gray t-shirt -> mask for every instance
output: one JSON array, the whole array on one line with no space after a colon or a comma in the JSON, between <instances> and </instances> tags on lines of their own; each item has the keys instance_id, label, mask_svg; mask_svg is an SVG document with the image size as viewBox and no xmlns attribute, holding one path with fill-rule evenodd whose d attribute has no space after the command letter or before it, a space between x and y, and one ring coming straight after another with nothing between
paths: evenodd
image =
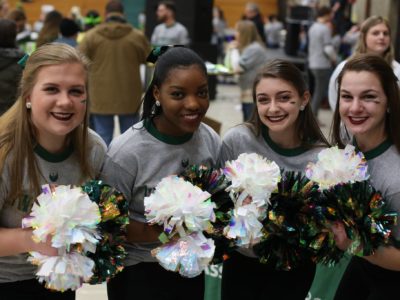
<instances>
[{"instance_id":1,"label":"gray t-shirt","mask_svg":"<svg viewBox=\"0 0 400 300\"><path fill-rule=\"evenodd\" d=\"M310 69L330 69L332 66L331 62L329 58L325 52L325 47L332 44L332 33L329 27L325 24L319 22L315 22L310 28L308 34L309 39L308 54L308 61Z\"/></svg>"},{"instance_id":2,"label":"gray t-shirt","mask_svg":"<svg viewBox=\"0 0 400 300\"><path fill-rule=\"evenodd\" d=\"M243 71L239 76L238 85L242 90L251 89L256 76L260 69L268 60L267 56L267 52L265 48L258 42L253 42L244 48L240 54L239 64Z\"/></svg>"},{"instance_id":3,"label":"gray t-shirt","mask_svg":"<svg viewBox=\"0 0 400 300\"><path fill-rule=\"evenodd\" d=\"M169 45L186 45L190 42L187 29L179 22L175 22L172 26L167 26L163 23L156 26L152 34L151 39L151 44L156 46Z\"/></svg>"},{"instance_id":4,"label":"gray t-shirt","mask_svg":"<svg viewBox=\"0 0 400 300\"><path fill-rule=\"evenodd\" d=\"M309 162L316 162L318 153L324 148L320 147L317 147L307 150L300 147L291 149L285 149L276 144L271 140L265 127L263 127L262 132L259 136L256 136L250 128L243 124L242 124L228 130L223 139L221 154L221 161L222 163L228 160L235 160L241 153L257 153L272 161L276 162L280 168L286 171L304 171Z\"/></svg>"},{"instance_id":5,"label":"gray t-shirt","mask_svg":"<svg viewBox=\"0 0 400 300\"><path fill-rule=\"evenodd\" d=\"M197 131L192 135L188 135L178 138L165 135L161 133L149 122L141 121L120 136L114 139L107 153L101 176L103 180L121 191L129 202L129 217L135 221L146 222L144 214L144 197L149 196L156 186L164 177L175 174L179 174L187 166L193 164L203 164L210 167L215 166L221 149L221 142L219 136L208 126L202 123ZM128 256L124 264L128 266L143 262L153 262L157 260L152 257L150 251L161 244L157 242L152 243L130 243L126 245Z\"/></svg>"},{"instance_id":6,"label":"gray t-shirt","mask_svg":"<svg viewBox=\"0 0 400 300\"><path fill-rule=\"evenodd\" d=\"M396 146L387 141L383 143L376 148L370 151L364 153L368 163L368 171L370 175L370 180L373 187L382 193L382 195L386 200L388 204L388 210L398 212L400 215L400 154L397 150ZM397 224L393 229L393 236L400 241L400 218L399 216Z\"/></svg>"},{"instance_id":7,"label":"gray t-shirt","mask_svg":"<svg viewBox=\"0 0 400 300\"><path fill-rule=\"evenodd\" d=\"M39 179L41 185L45 184L66 185L76 185L81 183L81 172L79 162L72 149L68 149L65 153L54 155L39 146L35 148L35 155L41 175ZM22 225L22 219L30 213L32 205L31 200L34 196L30 194L29 187L29 180L25 171L23 182L24 197L12 205L6 201L8 193L9 181L9 173L6 166L1 176L0 187L0 227L5 228L20 228ZM27 261L28 253L17 255L0 257L0 283L11 282L31 279L35 277L34 274L37 267ZM102 138L90 130L88 138L90 146L89 157L90 164L94 170L94 174L98 175L106 153L106 146Z\"/></svg>"},{"instance_id":8,"label":"gray t-shirt","mask_svg":"<svg viewBox=\"0 0 400 300\"><path fill-rule=\"evenodd\" d=\"M228 130L223 139L220 162L223 165L225 161L237 159L240 154L245 153L256 153L266 158L271 161L275 161L282 170L289 171L304 171L309 162L316 162L318 153L324 148L320 147L317 147L307 150L300 147L291 149L285 149L274 143L269 136L266 127L262 127L262 134L256 136L250 128L243 124ZM241 248L237 251L244 255L252 257L256 257L251 249Z\"/></svg>"}]
</instances>

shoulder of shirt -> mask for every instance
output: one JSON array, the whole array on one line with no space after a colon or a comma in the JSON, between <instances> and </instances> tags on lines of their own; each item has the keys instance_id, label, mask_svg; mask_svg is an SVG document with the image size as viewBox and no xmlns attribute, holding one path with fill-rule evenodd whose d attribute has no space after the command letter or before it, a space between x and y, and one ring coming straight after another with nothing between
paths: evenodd
<instances>
[{"instance_id":1,"label":"shoulder of shirt","mask_svg":"<svg viewBox=\"0 0 400 300\"><path fill-rule=\"evenodd\" d=\"M202 122L199 127L198 132L201 135L205 134L210 136L213 140L216 140L220 142L221 140L220 136L219 136L215 130L208 125Z\"/></svg>"},{"instance_id":2,"label":"shoulder of shirt","mask_svg":"<svg viewBox=\"0 0 400 300\"><path fill-rule=\"evenodd\" d=\"M240 124L238 125L233 127L228 130L225 134L223 138L224 141L231 139L235 139L238 137L243 137L253 139L255 138L254 132L247 126L244 124Z\"/></svg>"},{"instance_id":3,"label":"shoulder of shirt","mask_svg":"<svg viewBox=\"0 0 400 300\"><path fill-rule=\"evenodd\" d=\"M89 128L88 131L88 140L90 144L91 148L101 148L104 152L104 154L107 150L107 147L104 141L96 132Z\"/></svg>"}]
</instances>

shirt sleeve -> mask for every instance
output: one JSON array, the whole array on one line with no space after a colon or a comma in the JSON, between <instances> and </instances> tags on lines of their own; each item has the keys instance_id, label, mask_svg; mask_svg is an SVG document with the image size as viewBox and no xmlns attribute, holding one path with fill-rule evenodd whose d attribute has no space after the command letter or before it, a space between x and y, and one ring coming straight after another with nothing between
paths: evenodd
<instances>
[{"instance_id":1,"label":"shirt sleeve","mask_svg":"<svg viewBox=\"0 0 400 300\"><path fill-rule=\"evenodd\" d=\"M132 174L136 174L133 166L131 170L129 170L133 172L128 172L117 163L113 161L112 157L106 155L104 163L102 169L101 173L100 178L105 183L119 190L123 194L127 201L130 208L132 206L133 196L133 189L135 180L135 176Z\"/></svg>"}]
</instances>

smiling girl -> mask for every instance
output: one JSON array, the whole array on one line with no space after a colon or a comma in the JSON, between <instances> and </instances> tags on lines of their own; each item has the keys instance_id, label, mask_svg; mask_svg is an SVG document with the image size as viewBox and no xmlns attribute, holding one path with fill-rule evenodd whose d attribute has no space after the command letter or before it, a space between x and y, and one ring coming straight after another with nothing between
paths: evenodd
<instances>
[{"instance_id":1,"label":"smiling girl","mask_svg":"<svg viewBox=\"0 0 400 300\"><path fill-rule=\"evenodd\" d=\"M201 122L209 106L209 100L206 67L201 58L191 50L183 47L169 48L165 46L153 50L153 54L160 55L155 65L154 76L144 97L142 121L114 140L109 149L102 173L102 179L116 186L125 195L130 207L130 223L128 227L128 243L126 247L129 253L125 263L126 268L108 283L108 299L131 299L133 294L139 299L185 299L190 292L190 299L204 299L204 275L189 279L161 267L151 255L150 251L160 245L158 237L162 230L159 226L146 224L144 213L144 197L149 196L157 184L166 176L179 173L190 164L203 164L210 167L215 165L220 151L220 140L218 135L209 127Z\"/></svg>"},{"instance_id":2,"label":"smiling girl","mask_svg":"<svg viewBox=\"0 0 400 300\"><path fill-rule=\"evenodd\" d=\"M394 52L391 39L391 30L389 22L381 16L371 16L362 23L360 30L360 34L355 54L364 54L368 53L377 55L383 58L387 63L391 65L396 76L400 79L400 65L394 58ZM332 110L334 111L338 100L338 95L337 78L347 61L343 61L337 66L330 79L329 86L329 103Z\"/></svg>"},{"instance_id":3,"label":"smiling girl","mask_svg":"<svg viewBox=\"0 0 400 300\"><path fill-rule=\"evenodd\" d=\"M313 115L309 103L310 95L302 74L293 64L282 60L275 60L264 66L257 76L253 86L253 100L256 106L256 111L250 121L229 130L224 137L221 155L221 161L234 160L242 153L256 153L276 162L279 166L287 171L304 171L308 162L316 160L318 152L324 147L329 145L321 132ZM224 262L222 280L222 299L304 299L312 282L315 271L315 264L310 261L304 261L303 265L290 271L276 271L271 265L259 263L251 249L241 249Z\"/></svg>"},{"instance_id":4,"label":"smiling girl","mask_svg":"<svg viewBox=\"0 0 400 300\"><path fill-rule=\"evenodd\" d=\"M60 44L50 44L37 49L27 61L21 81L21 95L16 102L0 119L0 168L1 172L0 191L0 294L3 299L75 299L74 292L57 293L47 290L34 278L35 266L26 261L28 251L36 251L48 255L57 255L56 250L47 243L34 243L32 239L32 228L21 229L21 220L28 215L36 198L40 193L42 184L67 185L78 185L98 174L105 154L106 148L100 137L88 130L87 123L87 105L88 101L87 86L88 60L72 47Z\"/></svg>"},{"instance_id":5,"label":"smiling girl","mask_svg":"<svg viewBox=\"0 0 400 300\"><path fill-rule=\"evenodd\" d=\"M397 79L390 66L380 57L373 55L359 55L348 61L338 78L339 98L334 115L333 132L333 141L340 146L344 146L340 132L340 122L344 123L346 128L353 137L353 142L359 150L363 152L367 161L371 184L381 192L388 205L387 210L400 213L400 181L399 177L400 163L400 123L398 119L400 112L400 100ZM400 250L391 246L379 248L372 256L358 257L352 257L336 293L335 299L398 299L398 291L397 286L400 279ZM398 242L400 238L400 222L392 230L392 235ZM348 245L349 240L343 242Z\"/></svg>"}]
</instances>

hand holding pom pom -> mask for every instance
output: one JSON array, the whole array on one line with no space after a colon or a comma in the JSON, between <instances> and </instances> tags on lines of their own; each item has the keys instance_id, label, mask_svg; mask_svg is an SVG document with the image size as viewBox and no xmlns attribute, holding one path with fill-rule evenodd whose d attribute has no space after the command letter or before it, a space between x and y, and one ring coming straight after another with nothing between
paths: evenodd
<instances>
[{"instance_id":1,"label":"hand holding pom pom","mask_svg":"<svg viewBox=\"0 0 400 300\"><path fill-rule=\"evenodd\" d=\"M42 187L43 193L38 196L38 201L34 205L31 212L30 217L23 219L23 227L30 227L34 228L32 237L37 242L43 242L36 248L43 253L32 252L28 260L39 266L37 276L40 282L46 282L46 287L57 290L63 291L68 289L75 290L81 286L83 281L87 280L93 275L92 270L94 262L85 256L85 252L95 252L97 241L100 237L97 231L96 227L100 220L100 214L97 204L92 202L89 198L87 194L83 193L80 188L71 188L68 186L58 186L52 190L48 184ZM57 256L48 256L45 254L55 254L49 245L57 249Z\"/></svg>"}]
</instances>

